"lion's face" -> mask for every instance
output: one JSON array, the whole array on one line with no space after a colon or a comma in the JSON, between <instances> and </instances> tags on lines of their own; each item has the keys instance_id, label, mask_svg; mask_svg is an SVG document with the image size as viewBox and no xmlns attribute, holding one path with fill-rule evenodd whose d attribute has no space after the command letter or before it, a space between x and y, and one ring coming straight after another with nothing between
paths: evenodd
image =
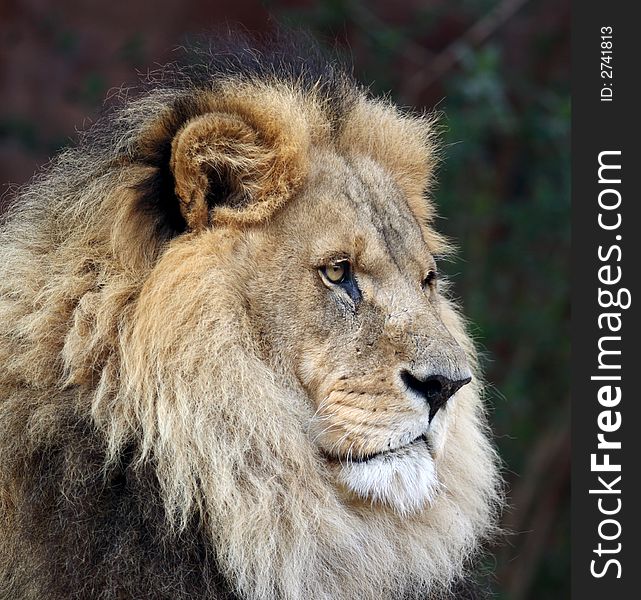
<instances>
[{"instance_id":1,"label":"lion's face","mask_svg":"<svg viewBox=\"0 0 641 600\"><path fill-rule=\"evenodd\" d=\"M266 337L266 353L283 358L308 395L315 411L308 434L327 461L338 483L350 496L381 502L403 512L421 508L433 498L438 486L437 455L447 441L447 427L456 391L470 380L471 372L463 351L442 323L435 261L423 238L421 228L391 176L369 159L346 160L326 153L304 191L247 242L255 270L246 286L252 318Z\"/></svg>"}]
</instances>

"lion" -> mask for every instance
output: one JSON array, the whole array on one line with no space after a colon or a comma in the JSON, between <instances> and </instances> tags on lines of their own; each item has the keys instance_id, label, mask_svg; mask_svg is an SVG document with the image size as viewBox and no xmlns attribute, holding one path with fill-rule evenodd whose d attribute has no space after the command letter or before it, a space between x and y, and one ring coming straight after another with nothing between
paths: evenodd
<instances>
[{"instance_id":1,"label":"lion","mask_svg":"<svg viewBox=\"0 0 641 600\"><path fill-rule=\"evenodd\" d=\"M481 380L473 344L435 263L448 251L447 241L434 229L433 178L438 155L436 122L430 115L410 113L368 93L338 62L278 50L258 52L241 43L236 51L200 53L191 66L164 68L136 97L127 97L15 196L0 231L0 597L10 599L179 599L317 600L463 597L472 558L495 531L501 500L499 465L483 409Z\"/></svg>"}]
</instances>

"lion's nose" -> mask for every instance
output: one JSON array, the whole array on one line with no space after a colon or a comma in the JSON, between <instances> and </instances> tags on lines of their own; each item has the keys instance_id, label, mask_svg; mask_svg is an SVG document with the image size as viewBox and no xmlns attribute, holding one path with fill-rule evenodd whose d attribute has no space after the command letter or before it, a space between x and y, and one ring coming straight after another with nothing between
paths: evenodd
<instances>
[{"instance_id":1,"label":"lion's nose","mask_svg":"<svg viewBox=\"0 0 641 600\"><path fill-rule=\"evenodd\" d=\"M429 406L430 413L429 418L431 421L439 410L445 405L449 398L453 395L463 386L471 381L471 376L455 380L450 379L442 375L434 374L423 378L419 378L406 370L401 373L401 379L408 389L423 398Z\"/></svg>"}]
</instances>

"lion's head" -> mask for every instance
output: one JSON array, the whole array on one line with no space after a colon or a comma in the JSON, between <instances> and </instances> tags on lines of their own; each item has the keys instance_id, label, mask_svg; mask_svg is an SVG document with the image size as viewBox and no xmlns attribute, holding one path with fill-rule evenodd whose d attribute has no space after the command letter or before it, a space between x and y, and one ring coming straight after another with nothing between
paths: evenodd
<instances>
[{"instance_id":1,"label":"lion's head","mask_svg":"<svg viewBox=\"0 0 641 600\"><path fill-rule=\"evenodd\" d=\"M252 54L251 66L211 59L198 78L177 76L129 103L76 149L63 156L48 174L23 192L3 229L2 323L5 400L0 417L3 429L33 449L60 434L71 413L91 424L104 448L104 470L132 453L131 472L153 464L169 536L176 536L195 519L208 540L217 568L233 591L249 598L381 598L443 590L460 575L466 560L491 529L498 497L496 459L486 432L473 347L451 302L443 294L436 259L447 247L434 228L429 190L435 158L432 119L403 113L388 102L371 98L333 65L319 72L296 61L271 63ZM19 506L16 499L5 482L5 505ZM16 446L3 441L2 452L7 458ZM28 412L29 428L14 415Z\"/></svg>"}]
</instances>

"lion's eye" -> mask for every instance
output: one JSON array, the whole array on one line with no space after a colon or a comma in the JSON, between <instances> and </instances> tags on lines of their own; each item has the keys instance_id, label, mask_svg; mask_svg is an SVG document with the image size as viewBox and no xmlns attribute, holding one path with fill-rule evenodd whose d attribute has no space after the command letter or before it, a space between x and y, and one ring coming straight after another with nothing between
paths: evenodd
<instances>
[{"instance_id":1,"label":"lion's eye","mask_svg":"<svg viewBox=\"0 0 641 600\"><path fill-rule=\"evenodd\" d=\"M349 261L343 260L325 266L321 268L322 274L326 277L328 281L334 284L339 284L344 282L349 276L350 268Z\"/></svg>"},{"instance_id":2,"label":"lion's eye","mask_svg":"<svg viewBox=\"0 0 641 600\"><path fill-rule=\"evenodd\" d=\"M320 267L318 271L326 287L333 288L343 294L347 294L352 301L354 308L360 302L362 295L357 282L354 276L351 262L346 259L341 260L336 260Z\"/></svg>"},{"instance_id":3,"label":"lion's eye","mask_svg":"<svg viewBox=\"0 0 641 600\"><path fill-rule=\"evenodd\" d=\"M434 270L430 270L425 278L422 283L423 290L424 289L425 289L432 286L436 281L437 277L436 273Z\"/></svg>"}]
</instances>

